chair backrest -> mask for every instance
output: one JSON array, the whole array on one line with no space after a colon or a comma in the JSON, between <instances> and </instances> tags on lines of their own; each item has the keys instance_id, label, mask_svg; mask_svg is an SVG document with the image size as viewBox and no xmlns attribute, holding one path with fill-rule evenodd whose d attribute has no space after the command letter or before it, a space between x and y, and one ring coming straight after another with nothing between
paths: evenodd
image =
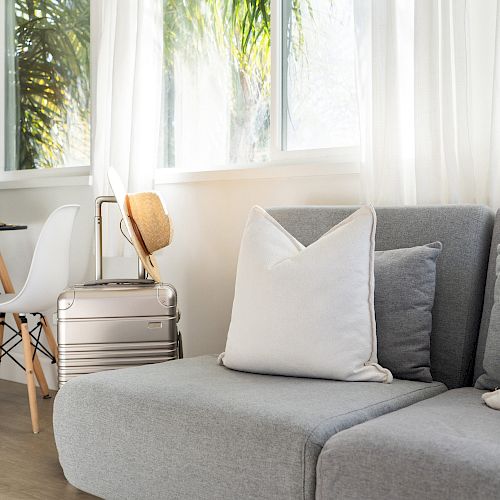
<instances>
[{"instance_id":1,"label":"chair backrest","mask_svg":"<svg viewBox=\"0 0 500 500\"><path fill-rule=\"evenodd\" d=\"M56 305L58 295L68 285L71 235L75 218L80 205L65 205L53 211L46 221L42 229L37 242L26 282L16 298L16 302L20 312L42 312L52 308Z\"/></svg>"},{"instance_id":2,"label":"chair backrest","mask_svg":"<svg viewBox=\"0 0 500 500\"><path fill-rule=\"evenodd\" d=\"M471 384L476 344L480 323L493 224L493 212L486 207L470 205L457 206L405 207L387 207L377 208L376 250L384 250L415 246L437 241L442 241L443 249L437 263L436 291L433 312L433 328L431 338L431 369L434 380L445 383L450 389ZM333 226L353 212L358 207L292 207L269 209L278 222L305 245L309 245Z\"/></svg>"}]
</instances>

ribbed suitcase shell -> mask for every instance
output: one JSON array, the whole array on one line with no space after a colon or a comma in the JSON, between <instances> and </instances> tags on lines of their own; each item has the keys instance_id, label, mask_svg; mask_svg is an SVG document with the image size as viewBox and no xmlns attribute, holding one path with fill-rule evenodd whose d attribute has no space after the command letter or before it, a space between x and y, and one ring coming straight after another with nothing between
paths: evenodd
<instances>
[{"instance_id":1,"label":"ribbed suitcase shell","mask_svg":"<svg viewBox=\"0 0 500 500\"><path fill-rule=\"evenodd\" d=\"M121 284L107 283L96 285L77 285L62 292L58 299L57 330L59 349L58 374L60 387L72 377L99 371L173 360L178 357L177 304L177 295L173 286L166 284Z\"/></svg>"}]
</instances>

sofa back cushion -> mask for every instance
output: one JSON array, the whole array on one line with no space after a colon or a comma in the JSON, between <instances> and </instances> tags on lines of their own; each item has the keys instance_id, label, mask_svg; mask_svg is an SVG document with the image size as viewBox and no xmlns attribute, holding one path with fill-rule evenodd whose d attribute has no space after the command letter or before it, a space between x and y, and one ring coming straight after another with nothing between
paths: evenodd
<instances>
[{"instance_id":1,"label":"sofa back cushion","mask_svg":"<svg viewBox=\"0 0 500 500\"><path fill-rule=\"evenodd\" d=\"M483 310L477 346L474 374L474 382L479 376L484 373L483 363L486 341L487 340L491 314L494 300L494 291L496 279L497 248L500 243L500 209L496 214L492 235L491 242L484 300Z\"/></svg>"},{"instance_id":2,"label":"sofa back cushion","mask_svg":"<svg viewBox=\"0 0 500 500\"><path fill-rule=\"evenodd\" d=\"M433 313L433 325L431 337L431 368L433 379L445 383L450 389L471 384L474 366L475 350L480 324L494 216L489 209L481 206L464 205L459 206L403 207L388 207L376 208L378 223L376 237L376 250L383 250L412 247L438 241L442 242L443 250L437 264L436 291ZM311 244L329 229L355 211L358 207L303 206L271 208L267 210L279 223L304 245Z\"/></svg>"},{"instance_id":3,"label":"sofa back cushion","mask_svg":"<svg viewBox=\"0 0 500 500\"><path fill-rule=\"evenodd\" d=\"M495 390L500 387L500 252L497 256L496 267L497 280L495 284L494 293L494 301L490 316L489 328L484 350L483 365L484 372L476 379L475 388L482 389ZM498 250L500 251L500 244Z\"/></svg>"}]
</instances>

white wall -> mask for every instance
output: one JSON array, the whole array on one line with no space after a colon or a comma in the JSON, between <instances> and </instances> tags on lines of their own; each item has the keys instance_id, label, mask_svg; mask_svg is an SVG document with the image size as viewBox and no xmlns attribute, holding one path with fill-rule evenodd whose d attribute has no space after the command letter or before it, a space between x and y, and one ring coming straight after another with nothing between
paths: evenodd
<instances>
[{"instance_id":1,"label":"white wall","mask_svg":"<svg viewBox=\"0 0 500 500\"><path fill-rule=\"evenodd\" d=\"M162 185L158 188L165 198L174 222L174 239L172 244L158 256L164 280L172 283L177 289L182 318L180 323L186 356L221 352L224 347L230 317L239 242L249 208L256 203L265 207L274 206L312 204L354 204L359 202L359 180L357 175L346 175L194 182ZM18 289L22 284L27 272L35 242L42 223L53 209L65 203L79 203L81 207L73 237L73 256L71 264L71 280L76 283L93 278L93 194L90 186L0 190L0 219L9 222L25 223L29 225L29 231L0 233L0 249L10 270L15 285ZM120 258L105 263L107 276L135 276L137 261L132 258ZM0 369L0 377L23 381L24 374L8 360ZM50 374L51 386L55 384L55 371Z\"/></svg>"}]
</instances>

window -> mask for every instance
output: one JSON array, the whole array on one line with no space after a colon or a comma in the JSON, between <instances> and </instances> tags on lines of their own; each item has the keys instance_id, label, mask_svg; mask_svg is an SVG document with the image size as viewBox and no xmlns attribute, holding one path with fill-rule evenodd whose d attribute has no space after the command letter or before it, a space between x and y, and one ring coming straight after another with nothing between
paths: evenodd
<instances>
[{"instance_id":1,"label":"window","mask_svg":"<svg viewBox=\"0 0 500 500\"><path fill-rule=\"evenodd\" d=\"M358 113L355 90L355 45L353 19L353 0L227 0L223 2L204 0L183 2L164 0L164 53L163 140L164 166L199 170L221 167L241 166L277 160L285 161L291 153L302 152L304 158L314 150L330 151L334 148L359 147ZM279 22L273 22L271 31L271 16L277 16ZM272 44L281 49L271 51Z\"/></svg>"},{"instance_id":2,"label":"window","mask_svg":"<svg viewBox=\"0 0 500 500\"><path fill-rule=\"evenodd\" d=\"M4 106L5 120L5 170L37 169L57 167L86 166L90 163L90 0L5 0L5 41L6 47L5 102Z\"/></svg>"},{"instance_id":3,"label":"window","mask_svg":"<svg viewBox=\"0 0 500 500\"><path fill-rule=\"evenodd\" d=\"M355 48L352 0L161 0L164 8L164 34L163 143L163 166L199 170L280 162L301 157L305 163L315 154L328 159L339 148L358 150L359 138L355 80ZM5 77L0 65L0 101L4 141L0 141L0 155L5 157L5 170L41 169L89 165L91 144L90 119L90 0L5 0L0 15L1 43L5 43Z\"/></svg>"},{"instance_id":4,"label":"window","mask_svg":"<svg viewBox=\"0 0 500 500\"><path fill-rule=\"evenodd\" d=\"M296 0L295 4L285 1L282 19L283 47L283 115L282 144L284 150L305 150L325 148L355 146L359 144L359 130L355 80L355 38L352 0Z\"/></svg>"},{"instance_id":5,"label":"window","mask_svg":"<svg viewBox=\"0 0 500 500\"><path fill-rule=\"evenodd\" d=\"M166 166L186 167L245 163L268 160L269 154L269 128L271 83L270 78L270 3L260 0L218 2L214 0L199 0L191 2L180 2L176 0L164 0L164 47L165 59L164 114L165 123L164 152Z\"/></svg>"}]
</instances>

